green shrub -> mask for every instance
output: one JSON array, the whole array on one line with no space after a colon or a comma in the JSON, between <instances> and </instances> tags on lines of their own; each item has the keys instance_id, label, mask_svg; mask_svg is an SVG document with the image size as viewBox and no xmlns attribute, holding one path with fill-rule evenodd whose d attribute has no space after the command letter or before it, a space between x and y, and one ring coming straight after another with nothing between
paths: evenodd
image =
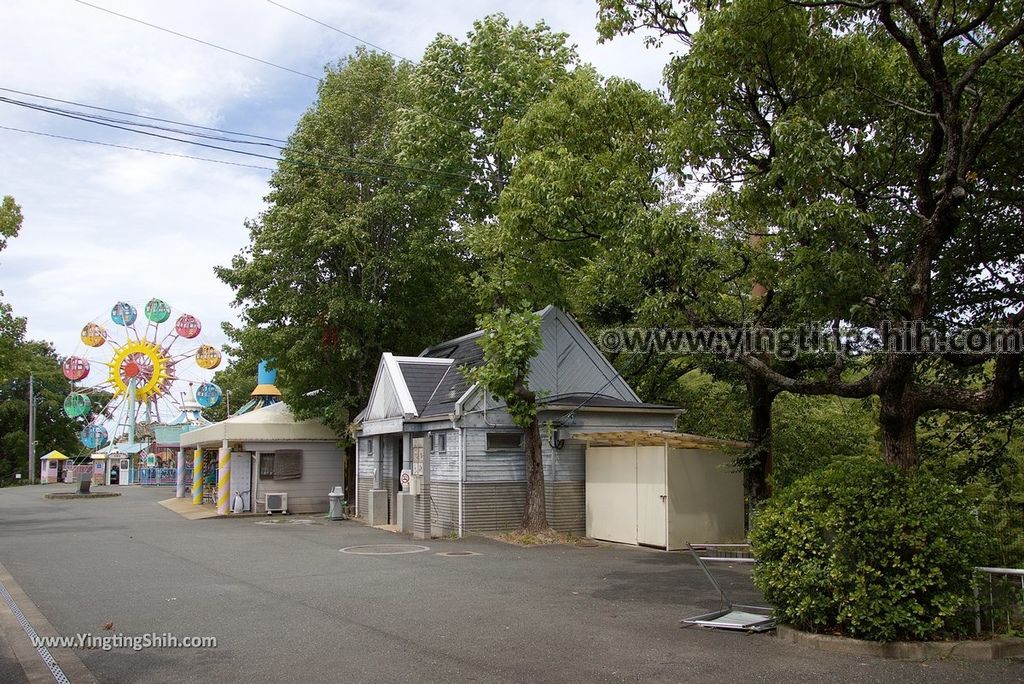
<instances>
[{"instance_id":1,"label":"green shrub","mask_svg":"<svg viewBox=\"0 0 1024 684\"><path fill-rule=\"evenodd\" d=\"M926 472L902 473L879 462L865 459L848 459L802 479L777 494L759 509L750 538L758 560L753 580L782 621L808 631L831 633L879 641L926 640L964 633L971 625L973 598L973 566L985 555L986 536L960 491Z\"/></svg>"}]
</instances>

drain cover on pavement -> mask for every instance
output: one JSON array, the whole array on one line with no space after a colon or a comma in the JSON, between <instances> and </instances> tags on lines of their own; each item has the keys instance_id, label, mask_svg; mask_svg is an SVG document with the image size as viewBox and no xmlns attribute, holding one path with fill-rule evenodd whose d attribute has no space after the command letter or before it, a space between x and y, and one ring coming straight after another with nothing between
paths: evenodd
<instances>
[{"instance_id":1,"label":"drain cover on pavement","mask_svg":"<svg viewBox=\"0 0 1024 684\"><path fill-rule=\"evenodd\" d=\"M473 556L480 555L479 553L471 551L452 551L448 552L441 552L436 555L448 557L454 557Z\"/></svg>"},{"instance_id":2,"label":"drain cover on pavement","mask_svg":"<svg viewBox=\"0 0 1024 684\"><path fill-rule=\"evenodd\" d=\"M372 545L359 545L342 548L339 551L343 553L358 555L393 555L418 553L428 551L429 547L419 545L403 544L376 544Z\"/></svg>"}]
</instances>

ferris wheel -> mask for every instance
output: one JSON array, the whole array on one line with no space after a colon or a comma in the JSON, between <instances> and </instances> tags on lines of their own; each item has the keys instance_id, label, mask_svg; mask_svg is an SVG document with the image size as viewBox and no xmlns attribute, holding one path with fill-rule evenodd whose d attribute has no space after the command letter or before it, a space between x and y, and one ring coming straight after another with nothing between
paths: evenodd
<instances>
[{"instance_id":1,"label":"ferris wheel","mask_svg":"<svg viewBox=\"0 0 1024 684\"><path fill-rule=\"evenodd\" d=\"M203 408L215 407L223 396L220 388L209 380L193 379L190 364L196 366L199 372L216 370L222 360L221 353L213 346L198 339L202 330L201 322L191 314L181 313L166 333L160 328L172 318L172 308L164 300L153 298L144 307L144 320L138 320L137 309L129 302L119 301L112 307L109 318L113 325L110 329L96 319L82 327L80 338L87 350L68 357L62 363L64 376L72 382L73 391L64 400L64 411L70 418L82 418L86 420L79 439L88 449L99 449L123 436L134 443L137 425L159 423L170 407L183 408L183 401L175 396L175 384L182 380L198 386L194 393L196 402ZM86 381L94 367L103 367L103 373L93 385L75 385ZM104 402L102 407L94 408L100 396Z\"/></svg>"}]
</instances>

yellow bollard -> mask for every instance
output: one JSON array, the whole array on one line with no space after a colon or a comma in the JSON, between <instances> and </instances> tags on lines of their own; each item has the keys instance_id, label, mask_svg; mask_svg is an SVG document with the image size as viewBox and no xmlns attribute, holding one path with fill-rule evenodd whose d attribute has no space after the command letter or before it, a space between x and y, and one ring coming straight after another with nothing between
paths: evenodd
<instances>
[{"instance_id":1,"label":"yellow bollard","mask_svg":"<svg viewBox=\"0 0 1024 684\"><path fill-rule=\"evenodd\" d=\"M201 505L203 497L203 453L201 449L195 449L193 457L193 473L192 496L192 501L193 505Z\"/></svg>"}]
</instances>

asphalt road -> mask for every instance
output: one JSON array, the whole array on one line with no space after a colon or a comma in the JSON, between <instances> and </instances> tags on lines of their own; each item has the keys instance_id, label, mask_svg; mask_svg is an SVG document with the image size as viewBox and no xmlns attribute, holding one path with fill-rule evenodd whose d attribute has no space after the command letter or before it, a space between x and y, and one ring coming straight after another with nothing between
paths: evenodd
<instances>
[{"instance_id":1,"label":"asphalt road","mask_svg":"<svg viewBox=\"0 0 1024 684\"><path fill-rule=\"evenodd\" d=\"M331 523L320 518L278 518L285 523L267 524L264 518L186 520L156 503L172 491L126 487L119 498L82 501L44 501L42 487L0 488L0 562L60 635L103 634L105 623L114 623L111 633L217 637L216 649L76 650L78 657L100 682L453 681L683 681L720 682L801 681L1022 681L1022 663L896 662L828 654L782 643L776 637L679 628L678 619L717 607L717 597L698 568L685 555L621 546L520 548L484 538L428 541L426 552L397 555L358 555L339 552L344 546L417 542L351 521ZM717 574L738 600L757 600L744 565L717 567ZM0 681L16 669L0 637ZM441 556L452 551L478 555Z\"/></svg>"}]
</instances>

